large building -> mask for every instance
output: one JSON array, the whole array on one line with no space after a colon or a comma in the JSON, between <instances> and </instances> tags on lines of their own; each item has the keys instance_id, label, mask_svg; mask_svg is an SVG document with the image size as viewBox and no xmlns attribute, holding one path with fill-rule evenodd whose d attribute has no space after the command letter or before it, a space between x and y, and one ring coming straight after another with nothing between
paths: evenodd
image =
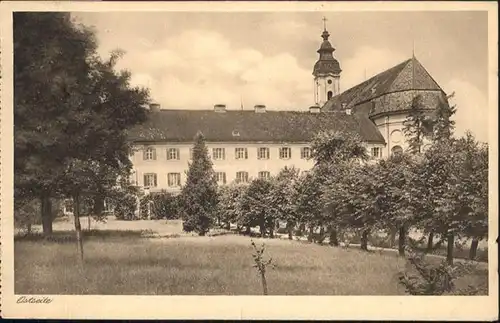
<instances>
[{"instance_id":1,"label":"large building","mask_svg":"<svg viewBox=\"0 0 500 323\"><path fill-rule=\"evenodd\" d=\"M448 104L445 93L415 57L409 59L341 93L340 88L341 65L333 55L334 49L328 39L330 33L325 29L322 34L323 41L318 51L319 57L313 68L314 90L310 100L315 103L306 111L267 111L264 105L255 106L253 110L229 110L222 104L215 104L211 110L182 110L160 109L158 105L152 105L149 121L129 133L136 149L131 157L133 165L133 182L136 186L147 188L151 191L162 190L177 192L186 180L186 171L190 160L194 137L199 130L205 137L218 181L221 185L235 181L244 182L260 177L264 178L277 174L284 166L295 167L305 172L312 168L313 162L310 158L310 141L320 130L349 130L357 132L365 142L369 152L374 159L386 157L395 152L408 149L402 130L403 123L413 99L419 94L426 109L433 110L439 104Z\"/></svg>"}]
</instances>

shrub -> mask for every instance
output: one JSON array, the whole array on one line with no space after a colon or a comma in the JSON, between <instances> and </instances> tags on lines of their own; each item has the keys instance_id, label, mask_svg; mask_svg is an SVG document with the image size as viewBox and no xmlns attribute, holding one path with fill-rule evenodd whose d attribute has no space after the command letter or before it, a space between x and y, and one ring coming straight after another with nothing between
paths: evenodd
<instances>
[{"instance_id":1,"label":"shrub","mask_svg":"<svg viewBox=\"0 0 500 323\"><path fill-rule=\"evenodd\" d=\"M133 220L137 219L136 215L137 201L137 195L127 192L123 192L122 194L117 194L114 200L115 202L115 207L114 211L115 213L116 219L121 220Z\"/></svg>"},{"instance_id":2,"label":"shrub","mask_svg":"<svg viewBox=\"0 0 500 323\"><path fill-rule=\"evenodd\" d=\"M401 285L405 287L407 293L411 295L442 295L444 294L473 295L481 292L475 287L470 286L464 290L457 290L455 286L455 281L459 278L469 273L473 270L473 266L467 263L458 263L454 265L449 265L445 260L436 265L429 262L424 258L424 254L418 254L409 248L407 260L411 269L405 272L401 272L398 278Z\"/></svg>"},{"instance_id":3,"label":"shrub","mask_svg":"<svg viewBox=\"0 0 500 323\"><path fill-rule=\"evenodd\" d=\"M166 192L162 192L158 193L152 193L143 197L141 200L141 219L176 219L179 217L178 206L178 198L170 193ZM148 209L148 204L151 204L150 209Z\"/></svg>"},{"instance_id":4,"label":"shrub","mask_svg":"<svg viewBox=\"0 0 500 323\"><path fill-rule=\"evenodd\" d=\"M38 199L32 199L30 200L25 200L20 203L16 203L16 207L14 210L14 221L15 227L19 228L26 231L26 234L31 234L31 229L33 224L40 224L40 203Z\"/></svg>"}]
</instances>

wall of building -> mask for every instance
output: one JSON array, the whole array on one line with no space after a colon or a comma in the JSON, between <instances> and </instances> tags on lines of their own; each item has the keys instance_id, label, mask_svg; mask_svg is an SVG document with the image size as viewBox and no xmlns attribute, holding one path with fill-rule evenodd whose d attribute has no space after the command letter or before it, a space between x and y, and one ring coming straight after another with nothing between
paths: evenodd
<instances>
[{"instance_id":1,"label":"wall of building","mask_svg":"<svg viewBox=\"0 0 500 323\"><path fill-rule=\"evenodd\" d=\"M385 158L391 155L392 150L395 146L399 146L405 151L409 148L408 143L406 139L403 131L404 127L403 123L407 116L407 113L401 113L403 114L398 114L386 116L382 116L378 118L374 119L374 121L381 134L382 134L386 142L386 146L384 148L384 153L383 157ZM423 149L427 148L430 143L429 139L424 139L424 144Z\"/></svg>"},{"instance_id":2,"label":"wall of building","mask_svg":"<svg viewBox=\"0 0 500 323\"><path fill-rule=\"evenodd\" d=\"M236 173L242 171L248 172L249 180L258 177L258 173L262 171L268 171L271 176L278 174L285 166L290 167L294 167L301 171L309 171L313 166L315 162L311 159L305 159L301 158L301 147L309 147L309 143L280 144L280 143L206 143L211 157L213 148L225 148L225 160L212 160L214 171L226 173L226 184L233 182L236 178ZM193 143L158 143L146 146L156 149L156 160L144 160L143 155L144 145L137 146L131 158L133 165L132 181L136 185L144 187L144 174L153 173L157 175L157 187L150 191L165 190L173 192L179 191L180 187L168 187L168 173L179 173L181 177L181 185L184 185L186 181L186 173L190 159L190 151ZM179 148L180 155L178 160L167 160L167 148ZM247 148L248 154L248 159L235 159L235 148ZM291 147L291 159L280 159L279 150L282 147ZM269 159L258 159L258 147L265 147L269 148ZM369 154L372 152L371 147L379 147L382 152L385 144L367 144L367 149Z\"/></svg>"}]
</instances>

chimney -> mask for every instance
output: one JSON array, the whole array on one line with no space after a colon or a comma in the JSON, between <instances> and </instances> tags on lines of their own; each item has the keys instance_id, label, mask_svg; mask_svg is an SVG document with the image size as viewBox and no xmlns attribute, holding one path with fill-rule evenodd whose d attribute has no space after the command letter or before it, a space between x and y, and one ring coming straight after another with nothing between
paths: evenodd
<instances>
[{"instance_id":1,"label":"chimney","mask_svg":"<svg viewBox=\"0 0 500 323\"><path fill-rule=\"evenodd\" d=\"M215 104L214 107L214 112L222 113L226 112L226 105L224 104Z\"/></svg>"},{"instance_id":2,"label":"chimney","mask_svg":"<svg viewBox=\"0 0 500 323\"><path fill-rule=\"evenodd\" d=\"M264 105L255 105L254 108L255 113L265 113L266 111L266 106Z\"/></svg>"},{"instance_id":3,"label":"chimney","mask_svg":"<svg viewBox=\"0 0 500 323\"><path fill-rule=\"evenodd\" d=\"M345 112L347 115L351 115L352 114L352 110L350 108L346 108L348 109L345 109Z\"/></svg>"},{"instance_id":4,"label":"chimney","mask_svg":"<svg viewBox=\"0 0 500 323\"><path fill-rule=\"evenodd\" d=\"M149 106L149 110L152 112L156 112L160 111L160 104L156 103L151 103Z\"/></svg>"},{"instance_id":5,"label":"chimney","mask_svg":"<svg viewBox=\"0 0 500 323\"><path fill-rule=\"evenodd\" d=\"M319 106L318 105L314 105L314 106L309 107L309 112L312 113L320 113L320 111L321 111Z\"/></svg>"}]
</instances>

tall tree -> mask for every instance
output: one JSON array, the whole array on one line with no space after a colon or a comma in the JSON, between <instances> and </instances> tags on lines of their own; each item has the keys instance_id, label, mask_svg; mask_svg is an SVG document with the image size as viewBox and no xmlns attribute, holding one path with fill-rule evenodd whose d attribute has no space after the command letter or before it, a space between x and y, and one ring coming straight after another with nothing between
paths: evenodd
<instances>
[{"instance_id":1,"label":"tall tree","mask_svg":"<svg viewBox=\"0 0 500 323\"><path fill-rule=\"evenodd\" d=\"M41 214L44 234L50 234L52 230L51 198L55 195L55 181L64 173L64 151L70 146L65 131L69 126L65 117L69 111L78 107L82 103L81 89L82 79L87 76L89 69L87 58L95 51L96 43L93 35L88 29L79 28L72 23L68 13L51 13L19 12L14 14L13 24L14 36L14 147L15 198L36 197L41 200Z\"/></svg>"},{"instance_id":2,"label":"tall tree","mask_svg":"<svg viewBox=\"0 0 500 323\"><path fill-rule=\"evenodd\" d=\"M412 100L411 104L409 108L409 112L406 118L403 122L403 132L407 140L409 147L409 152L415 154L421 152L423 144L424 138L428 137L431 133L432 122L430 118L426 115L422 96L417 94Z\"/></svg>"},{"instance_id":3,"label":"tall tree","mask_svg":"<svg viewBox=\"0 0 500 323\"><path fill-rule=\"evenodd\" d=\"M189 166L186 183L182 190L181 195L184 217L183 227L185 231L190 232L194 231L202 236L208 232L213 223L214 213L216 211L218 200L218 189L212 162L208 156L208 152L203 134L197 133L193 149L193 159Z\"/></svg>"},{"instance_id":4,"label":"tall tree","mask_svg":"<svg viewBox=\"0 0 500 323\"><path fill-rule=\"evenodd\" d=\"M317 219L308 219L312 225L327 224L330 235L330 243L337 244L336 241L338 224L337 223L340 207L337 203L341 195L335 195L334 189L330 186L335 186L337 182L342 183L343 180L347 180L346 176L350 176L345 166L353 161L358 164L363 161L367 161L368 157L365 145L359 134L348 131L322 131L315 136L312 141L312 157L315 161L313 181L319 187L311 187L312 190L305 189L305 192L311 192L311 198L324 199L309 202L319 207L310 215L315 215ZM322 197L324 192L329 192L334 195L327 195L326 200ZM320 206L320 202L329 207L326 209ZM313 192L319 188L321 188L322 193Z\"/></svg>"},{"instance_id":5,"label":"tall tree","mask_svg":"<svg viewBox=\"0 0 500 323\"><path fill-rule=\"evenodd\" d=\"M83 256L79 218L80 204L84 194L92 194L103 199L102 193L116 185L119 176L127 177L131 166L129 158L130 147L127 138L127 129L146 120L146 110L142 107L149 102L148 90L130 86L130 73L126 71L116 72L115 65L122 53L114 52L108 60L102 60L96 53L95 33L85 27L73 23L68 14L22 13L14 19L23 30L19 32L19 51L27 50L34 58L35 66L28 64L31 69L21 66L26 63L24 54L19 54L18 89L15 120L17 133L16 142L16 171L18 178L16 185L22 189L31 187L29 194L40 196L44 206L44 201L54 195L71 196L75 203L75 227L81 256ZM26 33L37 34L38 28L48 33L49 41L40 45L40 40L30 38ZM51 233L51 219L46 219L44 232ZM42 218L48 212L42 205ZM54 78L51 82L47 82L48 75ZM49 92L42 95L45 88ZM35 86L27 88L31 83Z\"/></svg>"},{"instance_id":6,"label":"tall tree","mask_svg":"<svg viewBox=\"0 0 500 323\"><path fill-rule=\"evenodd\" d=\"M448 100L440 102L434 112L433 125L433 141L438 141L449 140L452 138L455 125L455 121L451 119L456 114L456 106L449 104ZM455 94L452 94L446 97L448 99L452 98Z\"/></svg>"},{"instance_id":7,"label":"tall tree","mask_svg":"<svg viewBox=\"0 0 500 323\"><path fill-rule=\"evenodd\" d=\"M440 101L434 113L432 123L433 132L432 135L432 139L433 143L440 143L446 145L448 145L450 141L453 137L453 133L455 122L452 118L456 112L456 106L449 104L449 100L454 96L454 92L450 95L448 95L444 101ZM429 252L433 249L433 245L434 231L430 227L427 245L427 251ZM432 205L432 202L428 203Z\"/></svg>"},{"instance_id":8,"label":"tall tree","mask_svg":"<svg viewBox=\"0 0 500 323\"><path fill-rule=\"evenodd\" d=\"M218 214L219 212L221 220L225 225L226 229L229 230L230 228L230 223L236 223L241 214L240 209L241 211L241 198L245 191L245 186L240 184L233 183L226 186L221 186L219 193Z\"/></svg>"},{"instance_id":9,"label":"tall tree","mask_svg":"<svg viewBox=\"0 0 500 323\"><path fill-rule=\"evenodd\" d=\"M244 221L242 224L248 227L259 226L260 228L261 237L265 237L268 229L272 230L275 219L275 213L272 209L273 205L271 201L272 184L270 180L257 178L253 180L247 188L241 198L241 208L244 213Z\"/></svg>"},{"instance_id":10,"label":"tall tree","mask_svg":"<svg viewBox=\"0 0 500 323\"><path fill-rule=\"evenodd\" d=\"M289 239L291 239L293 229L297 223L296 205L294 199L295 193L294 191L296 187L295 184L298 178L299 170L293 167L285 167L274 177L272 179L272 188L270 195L273 217L277 220L285 221L289 235ZM274 237L274 223L271 223L270 231L271 237Z\"/></svg>"}]
</instances>

